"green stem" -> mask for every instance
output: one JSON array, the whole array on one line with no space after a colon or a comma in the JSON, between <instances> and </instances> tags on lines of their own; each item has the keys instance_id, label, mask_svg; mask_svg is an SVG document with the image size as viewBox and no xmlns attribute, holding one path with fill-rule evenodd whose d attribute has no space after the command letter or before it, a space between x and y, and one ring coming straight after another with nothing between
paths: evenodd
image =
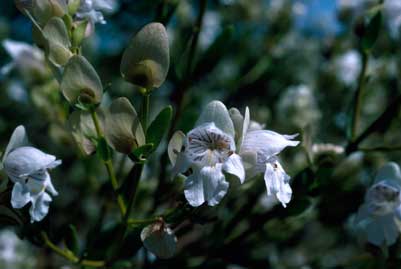
<instances>
[{"instance_id":1,"label":"green stem","mask_svg":"<svg viewBox=\"0 0 401 269\"><path fill-rule=\"evenodd\" d=\"M365 79L367 69L369 56L367 52L362 52L362 67L359 75L357 88L355 94L355 105L353 109L353 112L351 136L352 141L354 141L356 137L358 128L359 126L361 110L362 99L366 78Z\"/></svg>"},{"instance_id":2,"label":"green stem","mask_svg":"<svg viewBox=\"0 0 401 269\"><path fill-rule=\"evenodd\" d=\"M379 131L384 132L389 128L391 122L398 114L400 110L401 106L401 95L399 95L374 122L370 125L353 141L347 145L346 149L346 153L349 154L353 152L358 150L359 144L365 139L371 135L371 134Z\"/></svg>"},{"instance_id":3,"label":"green stem","mask_svg":"<svg viewBox=\"0 0 401 269\"><path fill-rule=\"evenodd\" d=\"M41 235L45 245L57 254L62 257L63 257L73 263L91 267L103 267L105 266L105 262L101 260L88 260L84 259L82 260L69 250L59 248L59 247L52 242L50 240L45 232L42 232Z\"/></svg>"},{"instance_id":4,"label":"green stem","mask_svg":"<svg viewBox=\"0 0 401 269\"><path fill-rule=\"evenodd\" d=\"M376 151L383 151L387 152L392 151L401 151L401 145L397 145L393 146L386 146L368 147L359 147L359 150L367 152Z\"/></svg>"},{"instance_id":5,"label":"green stem","mask_svg":"<svg viewBox=\"0 0 401 269\"><path fill-rule=\"evenodd\" d=\"M145 92L143 95L143 99L141 115L141 120L143 129L146 135L147 126L147 122L150 108L150 94L146 89Z\"/></svg>"},{"instance_id":6,"label":"green stem","mask_svg":"<svg viewBox=\"0 0 401 269\"><path fill-rule=\"evenodd\" d=\"M137 227L135 226L147 225L155 222L161 218L165 220L176 213L176 212L181 208L177 207L167 211L167 212L161 215L145 219L133 219L131 218L127 220L127 225Z\"/></svg>"},{"instance_id":7,"label":"green stem","mask_svg":"<svg viewBox=\"0 0 401 269\"><path fill-rule=\"evenodd\" d=\"M126 213L123 220L125 227L127 224L129 219L130 213L134 205L137 191L139 185L140 177L141 177L144 165L143 163L136 163L129 173L127 181L128 180L132 180L132 189L130 193L129 194L128 203Z\"/></svg>"},{"instance_id":8,"label":"green stem","mask_svg":"<svg viewBox=\"0 0 401 269\"><path fill-rule=\"evenodd\" d=\"M123 197L119 194L118 193L118 188L119 186L118 181L116 177L113 165L112 160L107 160L103 162L105 166L112 186L115 194L116 194L117 198L117 200L121 213L122 216L125 216L126 212L126 208ZM94 123L97 134L99 139L104 139L104 136L102 131L100 127L100 123L96 112L93 108L91 111L91 115Z\"/></svg>"}]
</instances>

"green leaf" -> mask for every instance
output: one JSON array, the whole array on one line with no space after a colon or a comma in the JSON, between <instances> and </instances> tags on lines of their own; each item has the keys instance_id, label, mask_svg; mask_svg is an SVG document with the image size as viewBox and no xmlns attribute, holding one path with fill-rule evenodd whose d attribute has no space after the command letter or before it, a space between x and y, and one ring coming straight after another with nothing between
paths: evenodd
<instances>
[{"instance_id":1,"label":"green leaf","mask_svg":"<svg viewBox=\"0 0 401 269\"><path fill-rule=\"evenodd\" d=\"M102 98L103 92L103 87L100 79L94 68L92 66L84 57L79 55L74 55L76 56L71 57L65 68L60 87L61 90L66 99L72 104L76 105L79 101L82 104L92 105L96 105L100 103Z\"/></svg>"},{"instance_id":2,"label":"green leaf","mask_svg":"<svg viewBox=\"0 0 401 269\"><path fill-rule=\"evenodd\" d=\"M75 226L71 224L70 226L69 224L64 240L67 247L70 250L76 255L80 255L80 251L78 235L77 231Z\"/></svg>"},{"instance_id":3,"label":"green leaf","mask_svg":"<svg viewBox=\"0 0 401 269\"><path fill-rule=\"evenodd\" d=\"M12 226L23 225L23 222L21 218L17 213L17 212L12 209L7 207L3 205L0 205L0 226Z\"/></svg>"},{"instance_id":4,"label":"green leaf","mask_svg":"<svg viewBox=\"0 0 401 269\"><path fill-rule=\"evenodd\" d=\"M129 155L130 159L135 162L141 162L145 160L146 160L147 156L153 151L154 145L151 143L147 143L149 144L146 144L134 149Z\"/></svg>"},{"instance_id":5,"label":"green leaf","mask_svg":"<svg viewBox=\"0 0 401 269\"><path fill-rule=\"evenodd\" d=\"M382 23L382 15L380 11L381 10L376 10L373 15L372 17L368 18L367 24L366 24L364 33L361 41L362 49L367 52L371 50L375 43L378 38L380 31Z\"/></svg>"},{"instance_id":6,"label":"green leaf","mask_svg":"<svg viewBox=\"0 0 401 269\"><path fill-rule=\"evenodd\" d=\"M156 150L166 132L167 132L172 118L172 106L168 106L161 111L150 125L146 133L146 139L147 143L151 143L154 145L153 150Z\"/></svg>"}]
</instances>

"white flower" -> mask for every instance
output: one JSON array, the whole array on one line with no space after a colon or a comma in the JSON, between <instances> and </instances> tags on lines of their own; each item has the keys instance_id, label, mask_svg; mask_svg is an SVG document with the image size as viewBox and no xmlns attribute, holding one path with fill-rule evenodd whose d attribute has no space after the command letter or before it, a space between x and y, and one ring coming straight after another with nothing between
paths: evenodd
<instances>
[{"instance_id":1,"label":"white flower","mask_svg":"<svg viewBox=\"0 0 401 269\"><path fill-rule=\"evenodd\" d=\"M170 150L170 157L174 151L178 154L176 160L172 160L175 165L173 174L187 171L190 167L192 170L192 174L188 176L185 182L185 187L184 194L190 205L196 207L206 202L211 206L217 205L228 191L229 184L225 179L224 171L237 177L242 183L245 178L245 173L241 158L236 152L236 148L234 139L235 133L233 123L225 106L220 101L214 101L209 103L201 115L196 125L197 127L190 131L187 136L179 135L184 141L176 144L179 145L177 149ZM170 141L169 148L173 147L174 142ZM179 152L182 145L185 149Z\"/></svg>"},{"instance_id":2,"label":"white flower","mask_svg":"<svg viewBox=\"0 0 401 269\"><path fill-rule=\"evenodd\" d=\"M393 37L398 37L399 35L400 28L401 24L401 2L398 0L385 0L384 3L383 7L383 11L386 17L387 22L390 32Z\"/></svg>"},{"instance_id":3,"label":"white flower","mask_svg":"<svg viewBox=\"0 0 401 269\"><path fill-rule=\"evenodd\" d=\"M5 172L14 184L12 192L11 203L14 208L21 208L30 202L32 203L30 210L31 222L40 221L47 215L49 209L49 205L52 199L48 192L54 196L59 195L52 184L50 176L47 170L54 168L61 164L61 160L56 160L56 157L45 153L35 148L28 145L25 129L23 126L18 126L13 133L9 143L5 151L2 164Z\"/></svg>"},{"instance_id":4,"label":"white flower","mask_svg":"<svg viewBox=\"0 0 401 269\"><path fill-rule=\"evenodd\" d=\"M23 74L26 75L35 75L45 76L48 72L45 63L45 58L43 52L39 49L26 43L7 39L2 42L3 47L10 56L12 61L4 66L0 70L0 74L6 75L10 72L15 68Z\"/></svg>"},{"instance_id":5,"label":"white flower","mask_svg":"<svg viewBox=\"0 0 401 269\"><path fill-rule=\"evenodd\" d=\"M117 2L114 0L81 0L81 3L79 8L77 14L76 13L78 19L87 19L92 25L92 26L97 23L104 24L106 23L102 12L110 13L114 11L117 7Z\"/></svg>"},{"instance_id":6,"label":"white flower","mask_svg":"<svg viewBox=\"0 0 401 269\"><path fill-rule=\"evenodd\" d=\"M355 50L350 50L337 57L334 62L336 75L344 84L349 86L356 84L361 69L362 63L360 54Z\"/></svg>"},{"instance_id":7,"label":"white flower","mask_svg":"<svg viewBox=\"0 0 401 269\"><path fill-rule=\"evenodd\" d=\"M360 208L355 219L355 224L358 231L361 232L368 242L378 246L388 246L394 244L400 232L401 226L401 198L400 194L401 188L401 173L398 165L392 162L390 162L381 168L375 178L374 184L369 189L366 194L364 203Z\"/></svg>"},{"instance_id":8,"label":"white flower","mask_svg":"<svg viewBox=\"0 0 401 269\"><path fill-rule=\"evenodd\" d=\"M260 174L264 174L264 178L268 196L273 195L281 202L284 207L290 202L292 194L291 188L289 184L290 177L285 173L276 156L285 148L288 146L296 146L300 142L291 140L298 135L282 135L272 131L266 130L249 130L250 120L249 108L246 108L245 115L242 122L240 117L242 117L236 109L232 109L230 110L233 120L236 124L237 134L239 134L238 142L240 146L240 155L244 162L247 168L246 173L248 179Z\"/></svg>"}]
</instances>

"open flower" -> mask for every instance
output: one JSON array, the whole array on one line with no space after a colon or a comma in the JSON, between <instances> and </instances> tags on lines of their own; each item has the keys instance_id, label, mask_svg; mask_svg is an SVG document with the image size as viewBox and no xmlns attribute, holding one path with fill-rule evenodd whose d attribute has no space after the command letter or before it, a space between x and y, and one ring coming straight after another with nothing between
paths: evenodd
<instances>
[{"instance_id":1,"label":"open flower","mask_svg":"<svg viewBox=\"0 0 401 269\"><path fill-rule=\"evenodd\" d=\"M3 157L3 167L5 172L14 184L12 192L11 203L14 208L21 208L30 202L32 203L30 210L31 222L40 221L47 215L49 209L49 205L52 199L49 193L55 196L58 194L53 185L49 174L47 170L54 168L61 164L61 160L56 160L56 157L45 153L35 148L28 145L24 126L18 126L13 133L10 140Z\"/></svg>"},{"instance_id":2,"label":"open flower","mask_svg":"<svg viewBox=\"0 0 401 269\"><path fill-rule=\"evenodd\" d=\"M292 192L289 182L290 178L285 172L278 160L277 155L285 148L289 146L296 146L300 142L291 140L298 135L282 135L272 131L266 130L258 130L250 129L250 115L248 107L246 109L244 118L237 109L233 108L230 111L231 116L235 124L238 138L238 142L239 152L246 165L246 177L251 178L260 174L264 174L264 178L268 196L273 195L281 202L284 207L291 200Z\"/></svg>"},{"instance_id":3,"label":"open flower","mask_svg":"<svg viewBox=\"0 0 401 269\"><path fill-rule=\"evenodd\" d=\"M12 60L11 62L3 66L0 70L0 74L4 75L8 75L15 68L27 81L32 80L49 76L49 71L45 63L45 58L43 52L39 49L26 43L7 39L2 42L3 47L10 56Z\"/></svg>"},{"instance_id":4,"label":"open flower","mask_svg":"<svg viewBox=\"0 0 401 269\"><path fill-rule=\"evenodd\" d=\"M176 152L177 156L176 160L171 160L175 163L174 174L187 171L190 167L193 173L188 176L185 182L185 188L184 193L186 198L191 205L196 207L206 202L211 206L218 204L227 192L229 185L225 178L224 172L231 174L237 177L242 183L245 178L245 173L241 158L236 152L236 148L234 140L235 133L233 123L224 104L218 101L213 101L207 105L197 122L196 127L186 135L176 135L172 138L179 137L183 140L180 144L170 141L169 152ZM175 151L171 149L173 144L180 145ZM185 148L181 152L181 145Z\"/></svg>"},{"instance_id":5,"label":"open flower","mask_svg":"<svg viewBox=\"0 0 401 269\"><path fill-rule=\"evenodd\" d=\"M105 24L106 22L105 20L102 12L110 13L114 11L115 10L117 6L117 2L114 0L81 0L79 9L78 10L77 14L76 14L79 19L86 19L90 22L93 27L95 23Z\"/></svg>"},{"instance_id":6,"label":"open flower","mask_svg":"<svg viewBox=\"0 0 401 269\"><path fill-rule=\"evenodd\" d=\"M365 203L360 207L355 219L355 224L358 232L366 238L368 242L378 246L388 246L394 244L400 232L401 226L401 198L400 194L401 188L401 173L398 165L392 162L390 162L381 168L376 175L374 183L368 190L365 196Z\"/></svg>"}]
</instances>

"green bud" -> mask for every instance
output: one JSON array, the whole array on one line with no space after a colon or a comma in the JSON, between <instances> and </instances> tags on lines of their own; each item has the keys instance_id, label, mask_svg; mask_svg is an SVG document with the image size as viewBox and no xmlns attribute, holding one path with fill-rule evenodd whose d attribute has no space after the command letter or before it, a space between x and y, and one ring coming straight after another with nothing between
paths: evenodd
<instances>
[{"instance_id":1,"label":"green bud","mask_svg":"<svg viewBox=\"0 0 401 269\"><path fill-rule=\"evenodd\" d=\"M102 84L98 75L95 70L92 66L84 57L79 55L74 55L76 56L71 57L66 66L64 72L61 83L60 88L62 92L65 97L71 104L76 105L78 104L86 106L96 105L100 103L102 98L103 93L103 89Z\"/></svg>"},{"instance_id":2,"label":"green bud","mask_svg":"<svg viewBox=\"0 0 401 269\"><path fill-rule=\"evenodd\" d=\"M149 90L153 88L158 88L165 81L169 67L169 45L167 33L165 27L159 23L150 23L142 28L133 38L124 52L120 68L121 73L124 79L136 85L140 86Z\"/></svg>"},{"instance_id":3,"label":"green bud","mask_svg":"<svg viewBox=\"0 0 401 269\"><path fill-rule=\"evenodd\" d=\"M168 147L168 154L171 164L174 166L176 162L179 151L180 153L184 145L185 135L182 131L176 131L173 135L169 142Z\"/></svg>"},{"instance_id":4,"label":"green bud","mask_svg":"<svg viewBox=\"0 0 401 269\"><path fill-rule=\"evenodd\" d=\"M160 219L154 223L144 228L141 233L141 239L146 249L151 252L159 258L164 259L170 258L175 255L176 249L177 239L170 227L169 229L162 219Z\"/></svg>"},{"instance_id":5,"label":"green bud","mask_svg":"<svg viewBox=\"0 0 401 269\"><path fill-rule=\"evenodd\" d=\"M67 15L68 8L66 3L65 0L33 0L33 7L32 9L34 18L37 20L40 25L44 25L53 17L63 17L66 13Z\"/></svg>"},{"instance_id":6,"label":"green bud","mask_svg":"<svg viewBox=\"0 0 401 269\"><path fill-rule=\"evenodd\" d=\"M145 144L145 135L138 116L134 108L131 104L128 99L124 97L120 97L113 101L105 115L105 137L108 142L116 151L127 154L131 153L136 148Z\"/></svg>"},{"instance_id":7,"label":"green bud","mask_svg":"<svg viewBox=\"0 0 401 269\"><path fill-rule=\"evenodd\" d=\"M70 15L75 15L75 14L80 6L81 1L79 0L69 0L68 3L68 11Z\"/></svg>"},{"instance_id":8,"label":"green bud","mask_svg":"<svg viewBox=\"0 0 401 269\"><path fill-rule=\"evenodd\" d=\"M82 21L78 21L73 24L72 40L72 44L75 48L79 47L86 36L86 31L88 23L88 21L84 20Z\"/></svg>"},{"instance_id":9,"label":"green bud","mask_svg":"<svg viewBox=\"0 0 401 269\"><path fill-rule=\"evenodd\" d=\"M70 131L81 153L85 155L90 155L96 151L96 146L93 141L97 138L97 135L94 123L92 118L90 112L84 111L74 111L69 117L67 122L67 126Z\"/></svg>"},{"instance_id":10,"label":"green bud","mask_svg":"<svg viewBox=\"0 0 401 269\"><path fill-rule=\"evenodd\" d=\"M43 29L43 34L47 42L47 53L50 61L57 66L64 66L73 55L70 50L71 45L68 34L67 29L62 19L57 17L52 17Z\"/></svg>"}]
</instances>

